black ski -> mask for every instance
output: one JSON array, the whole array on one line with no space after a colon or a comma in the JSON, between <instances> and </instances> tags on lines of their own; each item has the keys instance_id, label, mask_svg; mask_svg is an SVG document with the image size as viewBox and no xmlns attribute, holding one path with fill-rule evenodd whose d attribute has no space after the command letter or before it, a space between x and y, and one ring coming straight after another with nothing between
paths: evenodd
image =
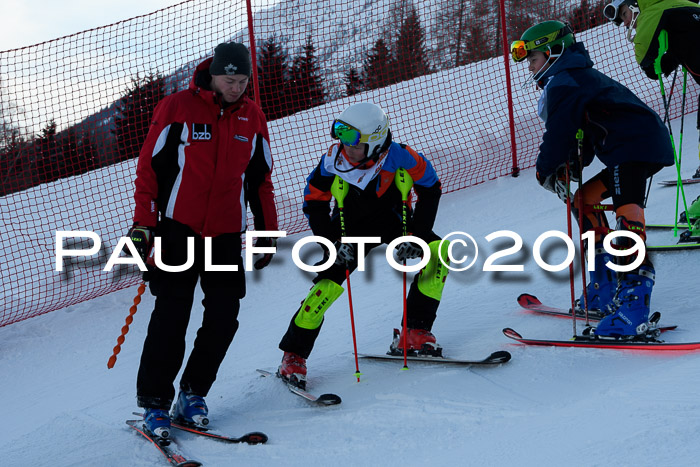
<instances>
[{"instance_id":1,"label":"black ski","mask_svg":"<svg viewBox=\"0 0 700 467\"><path fill-rule=\"evenodd\" d=\"M268 441L268 437L265 433L259 432L253 432L247 433L239 437L233 437L210 431L209 428L193 425L182 424L175 421L171 421L171 427L183 431L224 442L229 443L245 443L254 445L257 444L263 444ZM133 412L134 415L143 417L143 413Z\"/></svg>"},{"instance_id":2,"label":"black ski","mask_svg":"<svg viewBox=\"0 0 700 467\"><path fill-rule=\"evenodd\" d=\"M506 351L497 351L482 360L469 360L440 357L422 356L407 356L407 360L413 362L424 362L442 364L467 365L494 365L508 362L511 358L511 354ZM398 360L402 361L405 357L385 354L358 354L359 358L383 360Z\"/></svg>"},{"instance_id":3,"label":"black ski","mask_svg":"<svg viewBox=\"0 0 700 467\"><path fill-rule=\"evenodd\" d=\"M336 405L342 402L341 398L337 395L328 393L319 395L317 396L288 382L284 381L280 377L280 379L288 388L291 392L314 404L323 406ZM274 373L260 369L256 369L257 372L266 377L275 376L279 376Z\"/></svg>"},{"instance_id":4,"label":"black ski","mask_svg":"<svg viewBox=\"0 0 700 467\"><path fill-rule=\"evenodd\" d=\"M152 434L143 426L143 420L127 420L126 423L132 428L146 439L154 446L158 449L160 453L164 456L171 465L182 467L194 467L203 465L200 462L185 458L180 452L179 448L173 439L159 437Z\"/></svg>"},{"instance_id":5,"label":"black ski","mask_svg":"<svg viewBox=\"0 0 700 467\"><path fill-rule=\"evenodd\" d=\"M527 310L535 313L571 319L572 316L570 310L561 308L553 307L545 305L535 296L530 294L525 293L520 295L517 299L518 304L523 308ZM603 316L599 311L591 310L588 314L588 318L589 322L598 322ZM662 332L676 329L677 325L669 325L665 326L658 326L658 330ZM578 320L585 320L585 314L581 311L577 311L576 316Z\"/></svg>"}]
</instances>

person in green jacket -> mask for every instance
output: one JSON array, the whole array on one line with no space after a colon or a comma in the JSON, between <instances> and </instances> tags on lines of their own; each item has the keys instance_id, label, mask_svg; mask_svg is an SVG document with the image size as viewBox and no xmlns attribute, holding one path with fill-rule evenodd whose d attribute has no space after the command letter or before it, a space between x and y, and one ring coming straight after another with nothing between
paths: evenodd
<instances>
[{"instance_id":1,"label":"person in green jacket","mask_svg":"<svg viewBox=\"0 0 700 467\"><path fill-rule=\"evenodd\" d=\"M695 2L687 0L613 0L604 6L604 17L618 25L624 24L627 30L627 39L634 43L636 61L650 79L658 79L654 64L658 57L659 47L658 39L660 31L666 30L668 35L668 49L661 58L660 63L662 73L667 76L682 64L694 80L700 85L700 50L694 46L700 43L700 6ZM700 132L700 109L698 112L697 127ZM700 166L693 177L700 178Z\"/></svg>"}]
</instances>

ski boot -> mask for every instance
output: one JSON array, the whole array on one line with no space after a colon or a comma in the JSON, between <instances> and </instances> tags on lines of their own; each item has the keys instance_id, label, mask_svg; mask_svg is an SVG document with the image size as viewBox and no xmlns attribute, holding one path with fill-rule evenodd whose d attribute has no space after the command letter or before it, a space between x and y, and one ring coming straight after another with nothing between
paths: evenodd
<instances>
[{"instance_id":1,"label":"ski boot","mask_svg":"<svg viewBox=\"0 0 700 467\"><path fill-rule=\"evenodd\" d=\"M294 353L290 352L285 352L281 363L276 374L290 384L301 389L305 390L306 386L306 376L307 374L306 361L307 360Z\"/></svg>"},{"instance_id":2,"label":"ski boot","mask_svg":"<svg viewBox=\"0 0 700 467\"><path fill-rule=\"evenodd\" d=\"M692 177L693 179L697 179L700 178L700 165Z\"/></svg>"},{"instance_id":3,"label":"ski boot","mask_svg":"<svg viewBox=\"0 0 700 467\"><path fill-rule=\"evenodd\" d=\"M602 244L595 244L595 257L594 270L589 272L589 282L586 288L586 294L588 306L588 310L595 312L592 314L603 316L607 313L608 305L612 302L617 285L616 273L606 266L607 262L614 263L614 257L604 249ZM577 315L583 315L585 307L583 293L580 298L575 302L575 311Z\"/></svg>"},{"instance_id":4,"label":"ski boot","mask_svg":"<svg viewBox=\"0 0 700 467\"><path fill-rule=\"evenodd\" d=\"M700 242L700 218L695 220L695 222L689 225L689 229L681 233L679 239L679 243L684 243L691 242L695 243Z\"/></svg>"},{"instance_id":5,"label":"ski boot","mask_svg":"<svg viewBox=\"0 0 700 467\"><path fill-rule=\"evenodd\" d=\"M422 329L407 329L406 343L407 345L407 355L412 356L425 356L442 357L442 348L437 344L435 336L429 331ZM400 356L404 355L404 337L401 331L394 329L393 334L393 341L387 354L390 355Z\"/></svg>"},{"instance_id":6,"label":"ski boot","mask_svg":"<svg viewBox=\"0 0 700 467\"><path fill-rule=\"evenodd\" d=\"M175 406L173 410L172 419L179 423L186 425L198 427L204 427L209 424L208 413L208 409L203 397L181 390L180 391Z\"/></svg>"},{"instance_id":7,"label":"ski boot","mask_svg":"<svg viewBox=\"0 0 700 467\"><path fill-rule=\"evenodd\" d=\"M680 214L679 219L679 223L687 223L690 227L696 220L700 219L700 196L698 196L690 205L688 208L688 212L684 211ZM691 220L688 222L688 218Z\"/></svg>"},{"instance_id":8,"label":"ski boot","mask_svg":"<svg viewBox=\"0 0 700 467\"><path fill-rule=\"evenodd\" d=\"M145 408L143 418L144 416L144 426L145 430L155 437L164 439L169 437L171 426L171 420L167 411L162 409L150 408Z\"/></svg>"},{"instance_id":9,"label":"ski boot","mask_svg":"<svg viewBox=\"0 0 700 467\"><path fill-rule=\"evenodd\" d=\"M643 264L635 271L625 273L619 284L616 294L611 307L612 313L601 320L595 330L595 335L609 337L628 337L647 336L648 331L653 327L649 322L650 300L655 278L655 272L652 266Z\"/></svg>"}]
</instances>

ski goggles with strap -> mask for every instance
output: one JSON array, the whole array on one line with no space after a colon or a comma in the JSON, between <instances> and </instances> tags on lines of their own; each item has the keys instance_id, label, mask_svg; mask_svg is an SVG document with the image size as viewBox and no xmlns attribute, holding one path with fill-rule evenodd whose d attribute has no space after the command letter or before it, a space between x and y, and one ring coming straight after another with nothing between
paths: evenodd
<instances>
[{"instance_id":1,"label":"ski goggles with strap","mask_svg":"<svg viewBox=\"0 0 700 467\"><path fill-rule=\"evenodd\" d=\"M512 42L510 48L512 57L515 62L521 62L526 58L529 52L551 42L563 37L572 32L571 27L567 24L561 29L536 39L528 41L522 40L516 40Z\"/></svg>"},{"instance_id":2,"label":"ski goggles with strap","mask_svg":"<svg viewBox=\"0 0 700 467\"><path fill-rule=\"evenodd\" d=\"M343 145L350 146L355 146L359 144L368 142L369 135L363 136L360 130L345 122L335 119L331 129L331 135L333 139L338 139Z\"/></svg>"},{"instance_id":3,"label":"ski goggles with strap","mask_svg":"<svg viewBox=\"0 0 700 467\"><path fill-rule=\"evenodd\" d=\"M515 62L519 62L525 59L527 55L532 48L531 43L521 40L517 40L512 42L510 49L512 57Z\"/></svg>"}]
</instances>

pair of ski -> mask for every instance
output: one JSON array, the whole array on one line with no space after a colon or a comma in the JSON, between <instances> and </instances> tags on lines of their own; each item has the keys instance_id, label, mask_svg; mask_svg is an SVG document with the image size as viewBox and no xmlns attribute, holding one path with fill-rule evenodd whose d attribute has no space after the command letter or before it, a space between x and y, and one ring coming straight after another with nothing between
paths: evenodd
<instances>
[{"instance_id":1,"label":"pair of ski","mask_svg":"<svg viewBox=\"0 0 700 467\"><path fill-rule=\"evenodd\" d=\"M654 339L620 339L600 337L588 335L576 336L569 340L535 339L525 338L513 329L504 327L503 332L505 336L527 345L575 347L617 349L640 350L652 350L683 351L700 350L700 342L670 343ZM572 315L568 310L545 305L533 295L527 294L521 294L518 298L519 305L529 311L554 316L567 317L571 320ZM601 319L600 314L589 313L589 321L597 321ZM676 326L660 326L657 330L664 331L676 329ZM577 313L577 319L586 319L583 315Z\"/></svg>"},{"instance_id":2,"label":"pair of ski","mask_svg":"<svg viewBox=\"0 0 700 467\"><path fill-rule=\"evenodd\" d=\"M182 467L191 467L202 466L201 462L186 458L182 453L180 448L172 437L164 438L153 434L144 426L143 419L143 414L135 412L133 414L142 417L140 420L127 420L126 423L156 447L171 465ZM268 440L268 436L261 432L253 432L247 433L239 437L232 437L210 431L209 429L191 425L182 424L172 421L170 426L174 429L228 443L265 444Z\"/></svg>"},{"instance_id":3,"label":"pair of ski","mask_svg":"<svg viewBox=\"0 0 700 467\"><path fill-rule=\"evenodd\" d=\"M508 362L511 358L511 354L506 351L496 351L485 358L480 360L472 360L456 359L441 357L417 356L408 356L407 360L413 362L459 365L464 366L495 365ZM276 373L261 369L255 370L263 376L268 377L277 376L288 388L292 393L303 398L312 404L322 406L336 405L341 403L341 399L338 395L329 393L319 395L315 395L302 388L284 380ZM359 358L384 361L389 360L399 360L403 361L403 356L386 355L378 354L358 354Z\"/></svg>"}]
</instances>

